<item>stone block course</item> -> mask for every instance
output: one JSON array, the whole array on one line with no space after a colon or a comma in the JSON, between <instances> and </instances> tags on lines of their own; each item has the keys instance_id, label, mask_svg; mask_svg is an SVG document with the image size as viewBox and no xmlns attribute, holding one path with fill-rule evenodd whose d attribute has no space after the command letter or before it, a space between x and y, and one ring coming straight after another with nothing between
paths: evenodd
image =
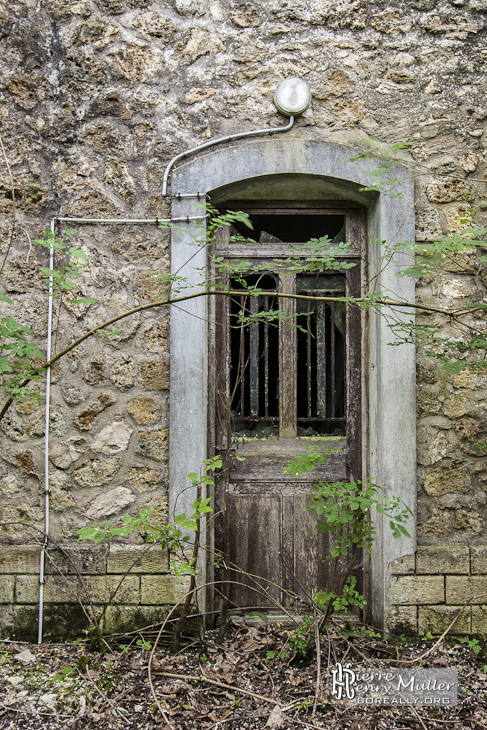
<instances>
[{"instance_id":1,"label":"stone block course","mask_svg":"<svg viewBox=\"0 0 487 730\"><path fill-rule=\"evenodd\" d=\"M80 595L78 579L74 577L46 576L44 587L44 596L45 602L64 603L78 603L78 594ZM15 602L28 604L33 603L37 603L39 599L39 580L38 576L17 576L15 584Z\"/></svg>"},{"instance_id":2,"label":"stone block course","mask_svg":"<svg viewBox=\"0 0 487 730\"><path fill-rule=\"evenodd\" d=\"M144 605L136 606L110 605L106 610L103 625L103 629L106 633L130 631L146 626L158 623L164 619L171 607L168 605L148 606Z\"/></svg>"},{"instance_id":3,"label":"stone block course","mask_svg":"<svg viewBox=\"0 0 487 730\"><path fill-rule=\"evenodd\" d=\"M403 556L389 563L388 569L390 574L399 575L403 575L414 574L415 570L416 558L414 553L412 554Z\"/></svg>"},{"instance_id":4,"label":"stone block course","mask_svg":"<svg viewBox=\"0 0 487 730\"><path fill-rule=\"evenodd\" d=\"M5 604L9 604L13 603L14 597L14 590L15 578L12 576L4 575L0 575L0 603Z\"/></svg>"},{"instance_id":5,"label":"stone block course","mask_svg":"<svg viewBox=\"0 0 487 730\"><path fill-rule=\"evenodd\" d=\"M487 610L484 606L478 605L474 605L471 607L472 623L472 634L487 633Z\"/></svg>"},{"instance_id":6,"label":"stone block course","mask_svg":"<svg viewBox=\"0 0 487 730\"><path fill-rule=\"evenodd\" d=\"M107 573L112 574L123 574L130 569L130 574L137 573L160 573L165 574L169 572L168 556L167 551L162 551L160 545L154 545L148 550L148 545L138 546L120 546L111 544L107 567Z\"/></svg>"},{"instance_id":7,"label":"stone block course","mask_svg":"<svg viewBox=\"0 0 487 730\"><path fill-rule=\"evenodd\" d=\"M389 619L388 626L390 631L395 634L416 634L418 629L417 608L415 604L410 606L396 606L392 608Z\"/></svg>"},{"instance_id":8,"label":"stone block course","mask_svg":"<svg viewBox=\"0 0 487 730\"><path fill-rule=\"evenodd\" d=\"M477 547L470 547L471 557L471 574L487 574L487 546L481 546Z\"/></svg>"},{"instance_id":9,"label":"stone block course","mask_svg":"<svg viewBox=\"0 0 487 730\"><path fill-rule=\"evenodd\" d=\"M436 575L444 573L447 574L469 574L470 570L470 556L468 546L419 546L416 555L416 574L431 574Z\"/></svg>"},{"instance_id":10,"label":"stone block course","mask_svg":"<svg viewBox=\"0 0 487 730\"><path fill-rule=\"evenodd\" d=\"M40 548L36 545L10 546L1 545L0 550L0 574L38 574L40 563Z\"/></svg>"},{"instance_id":11,"label":"stone block course","mask_svg":"<svg viewBox=\"0 0 487 730\"><path fill-rule=\"evenodd\" d=\"M76 566L82 575L102 575L106 573L108 547L101 543L100 545L88 547L62 547L68 555L65 555L55 548L49 548L45 566L45 570L46 574L56 574L61 573L65 575L76 575L76 570L74 566ZM36 571L38 574L39 566ZM67 556L72 559L70 561Z\"/></svg>"},{"instance_id":12,"label":"stone block course","mask_svg":"<svg viewBox=\"0 0 487 730\"><path fill-rule=\"evenodd\" d=\"M460 610L462 606L454 606L437 605L433 606L418 606L418 630L425 633L430 632L435 635L442 634L452 622ZM471 620L471 610L468 606L462 613L453 626L449 633L454 634L461 634L470 633L472 629Z\"/></svg>"},{"instance_id":13,"label":"stone block course","mask_svg":"<svg viewBox=\"0 0 487 730\"><path fill-rule=\"evenodd\" d=\"M481 596L475 599L471 603L478 604L483 604L487 602L487 576L446 576L446 604L462 604L476 596Z\"/></svg>"},{"instance_id":14,"label":"stone block course","mask_svg":"<svg viewBox=\"0 0 487 730\"><path fill-rule=\"evenodd\" d=\"M109 602L113 604L140 604L140 581L139 577L129 575L125 577L121 576L90 576L85 579L85 583L92 602L95 604L105 604ZM117 592L113 595L117 587Z\"/></svg>"},{"instance_id":15,"label":"stone block course","mask_svg":"<svg viewBox=\"0 0 487 730\"><path fill-rule=\"evenodd\" d=\"M141 603L149 605L160 605L162 604L173 605L182 597L189 587L189 576L184 577L164 576L141 576Z\"/></svg>"},{"instance_id":16,"label":"stone block course","mask_svg":"<svg viewBox=\"0 0 487 730\"><path fill-rule=\"evenodd\" d=\"M407 605L434 604L443 603L445 599L444 584L444 580L443 576L427 576L408 575L404 576L400 576L391 586L389 590L389 599L392 604Z\"/></svg>"}]
</instances>

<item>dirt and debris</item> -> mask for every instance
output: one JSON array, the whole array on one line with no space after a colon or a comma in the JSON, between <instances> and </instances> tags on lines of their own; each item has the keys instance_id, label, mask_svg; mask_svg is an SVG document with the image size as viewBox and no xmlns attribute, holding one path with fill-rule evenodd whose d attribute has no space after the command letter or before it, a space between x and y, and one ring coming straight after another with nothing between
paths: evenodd
<instances>
[{"instance_id":1,"label":"dirt and debris","mask_svg":"<svg viewBox=\"0 0 487 730\"><path fill-rule=\"evenodd\" d=\"M321 638L319 653L314 647L306 657L293 656L292 632L281 626L230 625L224 645L218 646L216 633L208 632L202 640L189 639L177 655L169 654L169 637L161 639L154 651L154 630L107 639L104 653L90 653L87 641L59 644L30 645L6 641L0 643L0 730L136 730L241 730L307 728L328 728L360 730L487 728L487 664L484 639L449 639L424 656L433 643L420 638L414 640L396 639L386 642L377 632L363 628L359 631L335 627ZM353 706L332 696L331 670L338 662L353 666L388 667L407 666L456 668L458 672L458 705L454 707L371 707Z\"/></svg>"}]
</instances>

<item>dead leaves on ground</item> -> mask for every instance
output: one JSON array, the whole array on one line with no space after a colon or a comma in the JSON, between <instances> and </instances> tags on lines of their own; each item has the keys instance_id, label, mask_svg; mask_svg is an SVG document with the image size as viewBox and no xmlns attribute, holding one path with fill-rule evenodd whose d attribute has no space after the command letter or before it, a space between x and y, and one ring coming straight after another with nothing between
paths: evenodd
<instances>
[{"instance_id":1,"label":"dead leaves on ground","mask_svg":"<svg viewBox=\"0 0 487 730\"><path fill-rule=\"evenodd\" d=\"M79 657L87 652L83 646L57 645L30 646L22 644L0 643L0 728L8 730L137 730L245 730L335 727L339 730L389 730L394 727L415 730L422 724L407 708L359 708L332 701L327 666L345 660L362 664L366 654L377 667L387 657L413 658L425 650L420 644L391 649L385 642L356 637L349 641L336 632L331 637L323 636L321 647L322 674L321 687L316 698L316 662L314 654L302 661L278 658L285 649L289 654L289 632L281 627L232 626L224 646L217 646L212 633L175 657L158 648L152 663L154 689L164 717L154 701L147 678L149 652L132 645L113 646L110 654L87 654L87 670L81 672L77 667ZM461 686L458 708L435 710L418 708L417 712L428 730L487 728L487 692L483 664L464 646L446 644L429 659L428 666L458 666ZM28 663L17 657L27 650ZM74 672L64 673L67 667L75 668Z\"/></svg>"}]
</instances>

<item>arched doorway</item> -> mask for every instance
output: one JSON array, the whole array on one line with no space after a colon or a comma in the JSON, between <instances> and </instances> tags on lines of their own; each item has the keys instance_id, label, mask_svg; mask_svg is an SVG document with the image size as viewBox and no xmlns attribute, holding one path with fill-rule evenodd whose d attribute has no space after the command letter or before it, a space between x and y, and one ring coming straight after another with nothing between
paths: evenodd
<instances>
[{"instance_id":1,"label":"arched doorway","mask_svg":"<svg viewBox=\"0 0 487 730\"><path fill-rule=\"evenodd\" d=\"M392 199L378 192L364 192L374 161L350 162L351 150L321 141L287 136L279 139L258 139L217 147L184 163L173 173L172 193L195 194L195 199L175 197L172 210L176 216L193 215L196 193L210 193L214 205L245 204L251 201L284 201L289 206L312 202L325 208L333 202L361 208L366 220L365 255L362 259L363 280L373 277L377 287L391 291L408 301L414 300L414 285L410 279L395 277L396 271L410 263L399 256L386 267L380 267L385 244L399 234L405 241L414 238L413 188L409 177L397 186L400 197ZM415 355L413 346L386 347L394 338L384 318L373 314L362 334L362 401L368 402L368 409L362 409L362 474L372 476L389 495L398 494L414 511L416 482L415 438ZM170 508L178 501L179 512L192 498L185 475L196 468L208 454L208 445L216 442L213 426L208 420L210 388L209 368L215 357L211 334L212 313L205 298L201 297L171 312ZM382 625L387 614L388 562L414 550L414 539L404 538L395 541L378 519L378 530L370 572L373 599L372 617L377 625ZM201 269L207 265L206 246L195 247L190 223L172 232L171 268L194 284L196 292L201 284ZM400 177L398 171L391 170L391 176Z\"/></svg>"}]
</instances>

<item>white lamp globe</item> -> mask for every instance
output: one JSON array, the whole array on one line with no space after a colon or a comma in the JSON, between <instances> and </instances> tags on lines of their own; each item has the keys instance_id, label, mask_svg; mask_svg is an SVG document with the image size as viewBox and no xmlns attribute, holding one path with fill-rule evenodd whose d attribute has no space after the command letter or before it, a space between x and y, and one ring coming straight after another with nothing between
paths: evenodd
<instances>
[{"instance_id":1,"label":"white lamp globe","mask_svg":"<svg viewBox=\"0 0 487 730\"><path fill-rule=\"evenodd\" d=\"M274 103L279 112L287 116L296 116L300 115L309 107L311 99L311 94L305 81L296 77L292 77L286 79L280 83L274 94Z\"/></svg>"}]
</instances>

